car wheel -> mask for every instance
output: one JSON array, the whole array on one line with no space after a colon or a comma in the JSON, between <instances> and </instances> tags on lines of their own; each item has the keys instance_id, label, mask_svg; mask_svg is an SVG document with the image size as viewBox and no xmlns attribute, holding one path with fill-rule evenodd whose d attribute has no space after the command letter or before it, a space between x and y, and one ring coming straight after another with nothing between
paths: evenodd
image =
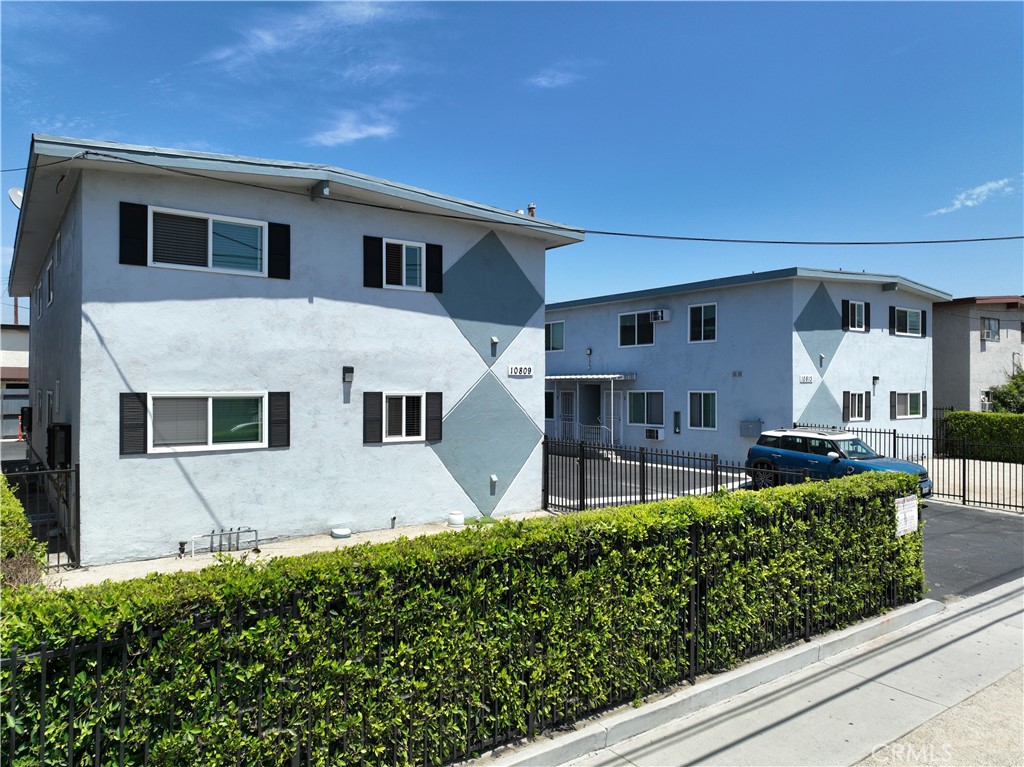
<instances>
[{"instance_id":1,"label":"car wheel","mask_svg":"<svg viewBox=\"0 0 1024 767\"><path fill-rule=\"evenodd\" d=\"M775 485L775 474L771 463L762 462L755 465L752 478L753 487L758 490L771 487Z\"/></svg>"}]
</instances>

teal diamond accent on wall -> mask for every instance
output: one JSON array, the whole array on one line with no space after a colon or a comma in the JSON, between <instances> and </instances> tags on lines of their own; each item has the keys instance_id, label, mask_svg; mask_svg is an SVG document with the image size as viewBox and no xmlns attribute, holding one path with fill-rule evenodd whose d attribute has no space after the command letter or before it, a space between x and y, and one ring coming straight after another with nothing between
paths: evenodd
<instances>
[{"instance_id":1,"label":"teal diamond accent on wall","mask_svg":"<svg viewBox=\"0 0 1024 767\"><path fill-rule=\"evenodd\" d=\"M844 333L841 328L841 316L824 284L820 284L796 319L794 327L805 349L819 374L823 376L834 358L844 338ZM824 353L824 361L819 357Z\"/></svg>"},{"instance_id":2,"label":"teal diamond accent on wall","mask_svg":"<svg viewBox=\"0 0 1024 767\"><path fill-rule=\"evenodd\" d=\"M443 440L430 445L449 472L467 494L479 511L487 516L491 513L520 472L540 441L541 432L489 370L443 420ZM497 475L498 481L492 485L490 475Z\"/></svg>"},{"instance_id":3,"label":"teal diamond accent on wall","mask_svg":"<svg viewBox=\"0 0 1024 767\"><path fill-rule=\"evenodd\" d=\"M523 272L511 254L494 232L489 232L444 273L444 292L437 295L437 299L469 342L489 367L493 364L543 304L543 298ZM492 345L492 336L499 339L497 346Z\"/></svg>"},{"instance_id":4,"label":"teal diamond accent on wall","mask_svg":"<svg viewBox=\"0 0 1024 767\"><path fill-rule=\"evenodd\" d=\"M821 383L797 420L800 423L830 426L840 426L842 415L842 407L834 397L826 384Z\"/></svg>"}]
</instances>

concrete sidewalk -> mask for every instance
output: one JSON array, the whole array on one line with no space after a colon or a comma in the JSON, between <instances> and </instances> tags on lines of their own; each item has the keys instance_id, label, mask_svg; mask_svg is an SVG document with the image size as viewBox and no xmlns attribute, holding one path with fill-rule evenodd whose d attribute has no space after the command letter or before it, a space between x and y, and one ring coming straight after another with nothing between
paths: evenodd
<instances>
[{"instance_id":1,"label":"concrete sidewalk","mask_svg":"<svg viewBox=\"0 0 1024 767\"><path fill-rule=\"evenodd\" d=\"M929 599L841 632L837 632L708 679L654 703L618 710L578 729L478 760L483 767L549 766L570 764L574 767L658 767L689 765L1012 765L1024 765L1024 691L1021 686L1024 661L1024 580L1018 580L947 606Z\"/></svg>"}]
</instances>

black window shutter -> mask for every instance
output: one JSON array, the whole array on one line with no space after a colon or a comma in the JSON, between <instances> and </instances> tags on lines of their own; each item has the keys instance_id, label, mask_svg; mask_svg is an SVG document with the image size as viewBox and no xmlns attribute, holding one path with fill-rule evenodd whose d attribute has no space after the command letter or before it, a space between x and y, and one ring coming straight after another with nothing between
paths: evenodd
<instances>
[{"instance_id":1,"label":"black window shutter","mask_svg":"<svg viewBox=\"0 0 1024 767\"><path fill-rule=\"evenodd\" d=\"M922 391L921 396L921 417L923 418L927 417L927 401L928 397L927 395L927 391Z\"/></svg>"},{"instance_id":2,"label":"black window shutter","mask_svg":"<svg viewBox=\"0 0 1024 767\"><path fill-rule=\"evenodd\" d=\"M897 416L897 391L890 391L890 420L896 420Z\"/></svg>"},{"instance_id":3,"label":"black window shutter","mask_svg":"<svg viewBox=\"0 0 1024 767\"><path fill-rule=\"evenodd\" d=\"M383 392L363 392L363 444L374 443L381 443L383 439Z\"/></svg>"},{"instance_id":4,"label":"black window shutter","mask_svg":"<svg viewBox=\"0 0 1024 767\"><path fill-rule=\"evenodd\" d=\"M869 391L864 393L864 414L865 420L870 421L871 419L871 392Z\"/></svg>"},{"instance_id":5,"label":"black window shutter","mask_svg":"<svg viewBox=\"0 0 1024 767\"><path fill-rule=\"evenodd\" d=\"M426 277L425 288L427 292L436 293L443 293L443 250L441 245L428 243L426 246L426 268L425 275Z\"/></svg>"},{"instance_id":6,"label":"black window shutter","mask_svg":"<svg viewBox=\"0 0 1024 767\"><path fill-rule=\"evenodd\" d=\"M865 301L864 308L864 331L870 331L870 303Z\"/></svg>"},{"instance_id":7,"label":"black window shutter","mask_svg":"<svg viewBox=\"0 0 1024 767\"><path fill-rule=\"evenodd\" d=\"M926 338L927 334L927 311L922 309L921 314L921 336Z\"/></svg>"},{"instance_id":8,"label":"black window shutter","mask_svg":"<svg viewBox=\"0 0 1024 767\"><path fill-rule=\"evenodd\" d=\"M841 303L842 308L841 310L842 316L841 320L842 324L842 330L847 332L850 328L850 324L849 320L850 314L850 301L845 299Z\"/></svg>"},{"instance_id":9,"label":"black window shutter","mask_svg":"<svg viewBox=\"0 0 1024 767\"><path fill-rule=\"evenodd\" d=\"M147 452L147 393L132 393L120 393L120 455L144 454Z\"/></svg>"},{"instance_id":10,"label":"black window shutter","mask_svg":"<svg viewBox=\"0 0 1024 767\"><path fill-rule=\"evenodd\" d=\"M442 437L443 401L443 395L439 392L426 392L426 420L425 439L428 441L440 441Z\"/></svg>"},{"instance_id":11,"label":"black window shutter","mask_svg":"<svg viewBox=\"0 0 1024 767\"><path fill-rule=\"evenodd\" d=\"M290 392L268 392L268 447L290 447Z\"/></svg>"},{"instance_id":12,"label":"black window shutter","mask_svg":"<svg viewBox=\"0 0 1024 767\"><path fill-rule=\"evenodd\" d=\"M842 416L841 421L847 422L850 420L851 398L849 391L843 391Z\"/></svg>"},{"instance_id":13,"label":"black window shutter","mask_svg":"<svg viewBox=\"0 0 1024 767\"><path fill-rule=\"evenodd\" d=\"M148 206L132 203L120 202L120 251L119 260L120 264L146 266L148 259Z\"/></svg>"},{"instance_id":14,"label":"black window shutter","mask_svg":"<svg viewBox=\"0 0 1024 767\"><path fill-rule=\"evenodd\" d=\"M290 224L268 223L268 277L278 279L290 279Z\"/></svg>"},{"instance_id":15,"label":"black window shutter","mask_svg":"<svg viewBox=\"0 0 1024 767\"><path fill-rule=\"evenodd\" d=\"M896 332L896 306L889 306L889 331L890 335L894 335Z\"/></svg>"},{"instance_id":16,"label":"black window shutter","mask_svg":"<svg viewBox=\"0 0 1024 767\"><path fill-rule=\"evenodd\" d=\"M383 238L378 237L364 236L364 287L383 288Z\"/></svg>"}]
</instances>

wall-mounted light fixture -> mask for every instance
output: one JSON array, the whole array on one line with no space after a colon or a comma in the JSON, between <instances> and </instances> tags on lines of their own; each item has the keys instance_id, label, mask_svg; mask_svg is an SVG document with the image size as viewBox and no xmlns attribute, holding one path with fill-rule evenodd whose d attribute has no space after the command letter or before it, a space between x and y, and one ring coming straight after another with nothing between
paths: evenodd
<instances>
[{"instance_id":1,"label":"wall-mounted light fixture","mask_svg":"<svg viewBox=\"0 0 1024 767\"><path fill-rule=\"evenodd\" d=\"M343 383L352 383L354 376L354 366L343 366Z\"/></svg>"},{"instance_id":2,"label":"wall-mounted light fixture","mask_svg":"<svg viewBox=\"0 0 1024 767\"><path fill-rule=\"evenodd\" d=\"M880 379L880 377L876 375L872 377L872 385L875 386L879 383Z\"/></svg>"},{"instance_id":3,"label":"wall-mounted light fixture","mask_svg":"<svg viewBox=\"0 0 1024 767\"><path fill-rule=\"evenodd\" d=\"M592 354L592 349L591 347L587 347L585 352L587 356L591 356Z\"/></svg>"},{"instance_id":4,"label":"wall-mounted light fixture","mask_svg":"<svg viewBox=\"0 0 1024 767\"><path fill-rule=\"evenodd\" d=\"M825 358L826 355L822 353L819 353L819 367L823 367L824 362Z\"/></svg>"}]
</instances>

